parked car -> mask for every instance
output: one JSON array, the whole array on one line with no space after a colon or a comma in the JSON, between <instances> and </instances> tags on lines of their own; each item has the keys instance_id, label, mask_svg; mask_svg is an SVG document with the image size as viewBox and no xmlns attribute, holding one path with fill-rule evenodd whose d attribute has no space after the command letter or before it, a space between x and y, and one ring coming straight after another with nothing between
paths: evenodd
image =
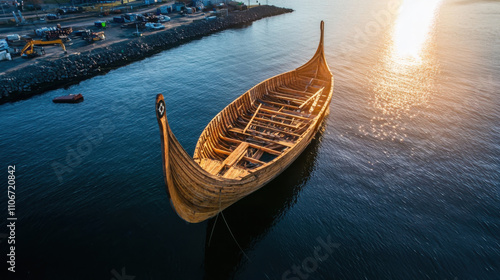
<instances>
[{"instance_id":1,"label":"parked car","mask_svg":"<svg viewBox=\"0 0 500 280\"><path fill-rule=\"evenodd\" d=\"M55 20L60 18L58 15L54 14L47 14L45 17L46 20Z\"/></svg>"},{"instance_id":2,"label":"parked car","mask_svg":"<svg viewBox=\"0 0 500 280\"><path fill-rule=\"evenodd\" d=\"M80 30L75 31L74 30L73 35L78 36L85 36L83 35L87 33L91 31L86 29L82 29Z\"/></svg>"},{"instance_id":3,"label":"parked car","mask_svg":"<svg viewBox=\"0 0 500 280\"><path fill-rule=\"evenodd\" d=\"M122 16L122 17L126 23L129 22L135 21L136 19L136 14L132 14L128 13L123 15Z\"/></svg>"},{"instance_id":4,"label":"parked car","mask_svg":"<svg viewBox=\"0 0 500 280\"><path fill-rule=\"evenodd\" d=\"M172 19L170 17L162 15L158 16L158 19L160 23L168 22Z\"/></svg>"},{"instance_id":5,"label":"parked car","mask_svg":"<svg viewBox=\"0 0 500 280\"><path fill-rule=\"evenodd\" d=\"M113 22L118 23L125 23L125 19L121 16L116 16L114 17L113 18Z\"/></svg>"},{"instance_id":6,"label":"parked car","mask_svg":"<svg viewBox=\"0 0 500 280\"><path fill-rule=\"evenodd\" d=\"M149 29L158 30L163 29L166 27L160 23L153 23L149 22L145 24L145 27Z\"/></svg>"}]
</instances>

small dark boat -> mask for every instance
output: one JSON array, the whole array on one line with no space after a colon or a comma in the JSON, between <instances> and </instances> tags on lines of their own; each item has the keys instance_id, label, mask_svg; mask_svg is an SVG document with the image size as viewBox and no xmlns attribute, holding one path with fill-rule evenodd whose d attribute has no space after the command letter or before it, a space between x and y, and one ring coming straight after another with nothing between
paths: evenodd
<instances>
[{"instance_id":1,"label":"small dark boat","mask_svg":"<svg viewBox=\"0 0 500 280\"><path fill-rule=\"evenodd\" d=\"M84 99L82 95L83 94L69 94L71 95L62 96L54 98L53 101L55 103L78 103L83 101Z\"/></svg>"}]
</instances>

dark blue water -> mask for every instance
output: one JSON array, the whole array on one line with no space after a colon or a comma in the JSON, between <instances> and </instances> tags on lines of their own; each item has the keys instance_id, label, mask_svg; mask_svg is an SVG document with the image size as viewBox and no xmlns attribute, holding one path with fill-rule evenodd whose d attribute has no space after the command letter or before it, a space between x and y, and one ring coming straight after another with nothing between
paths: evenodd
<instances>
[{"instance_id":1,"label":"dark blue water","mask_svg":"<svg viewBox=\"0 0 500 280\"><path fill-rule=\"evenodd\" d=\"M0 106L0 154L5 183L8 165L16 164L16 272L13 279L125 279L126 274L140 279L500 279L500 80L500 3L493 1L403 1L402 6L390 1L270 1L273 5L295 8L294 13L261 20L243 28L224 31L170 50L65 89L56 90L27 100ZM265 78L296 68L308 60L318 44L320 18L326 21L326 56L335 77L335 89L329 115L316 139L290 168L270 184L224 211L224 216L199 224L188 224L178 218L169 203L162 176L159 133L154 110L155 94L164 93L171 128L190 155L202 130L215 114L245 91ZM84 93L85 101L79 104L52 104L52 97L70 93ZM7 190L1 200L2 217L0 233L7 233ZM6 272L7 240L0 243L3 268Z\"/></svg>"}]
</instances>

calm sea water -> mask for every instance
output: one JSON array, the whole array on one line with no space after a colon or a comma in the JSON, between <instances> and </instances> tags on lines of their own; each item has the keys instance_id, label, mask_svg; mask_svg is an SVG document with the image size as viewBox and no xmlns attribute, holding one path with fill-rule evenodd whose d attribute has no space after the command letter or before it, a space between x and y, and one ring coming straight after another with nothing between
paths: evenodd
<instances>
[{"instance_id":1,"label":"calm sea water","mask_svg":"<svg viewBox=\"0 0 500 280\"><path fill-rule=\"evenodd\" d=\"M295 13L264 19L239 29L228 30L167 51L65 89L56 90L23 101L0 106L0 153L5 183L8 165L16 164L16 279L133 279L235 279L500 279L500 101L500 3L496 1L452 0L317 1L280 0L269 3L294 8ZM318 43L320 19L326 20L326 55L336 79L331 111L320 133L300 158L272 183L224 211L224 216L199 224L187 224L177 217L168 200L161 171L160 138L154 111L155 94L165 94L170 124L181 143L191 155L200 133L213 116L243 92L264 79L299 66L311 57ZM52 104L52 97L71 93L84 93L85 101L76 105ZM0 237L6 237L7 202L5 189L1 199L2 215ZM2 266L6 270L7 241L0 242Z\"/></svg>"}]
</instances>

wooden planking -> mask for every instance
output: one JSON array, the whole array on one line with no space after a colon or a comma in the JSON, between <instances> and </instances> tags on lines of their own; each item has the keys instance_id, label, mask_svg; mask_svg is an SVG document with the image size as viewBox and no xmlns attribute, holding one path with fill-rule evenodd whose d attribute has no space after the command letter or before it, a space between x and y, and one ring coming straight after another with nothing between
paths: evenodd
<instances>
[{"instance_id":1,"label":"wooden planking","mask_svg":"<svg viewBox=\"0 0 500 280\"><path fill-rule=\"evenodd\" d=\"M234 179L243 177L249 173L246 169L241 168L233 166L229 168L229 170L224 173L223 178Z\"/></svg>"},{"instance_id":2,"label":"wooden planking","mask_svg":"<svg viewBox=\"0 0 500 280\"><path fill-rule=\"evenodd\" d=\"M313 92L310 92L306 90L304 90L305 86L292 84L287 84L289 85L283 85L276 89L276 91L277 91L284 94L292 96L297 96L302 98L306 98L313 94Z\"/></svg>"},{"instance_id":3,"label":"wooden planking","mask_svg":"<svg viewBox=\"0 0 500 280\"><path fill-rule=\"evenodd\" d=\"M254 112L252 117L243 131L244 134L246 131L250 126L255 117L258 113L259 109L261 108L262 104L259 104L259 105L256 111Z\"/></svg>"},{"instance_id":4,"label":"wooden planking","mask_svg":"<svg viewBox=\"0 0 500 280\"><path fill-rule=\"evenodd\" d=\"M247 133L243 133L242 129L236 128L231 128L230 131L234 133L241 134L243 135L252 137L259 140L263 140L270 143L277 144L288 147L293 147L295 143L291 142L279 140L271 139L265 137L261 137Z\"/></svg>"},{"instance_id":5,"label":"wooden planking","mask_svg":"<svg viewBox=\"0 0 500 280\"><path fill-rule=\"evenodd\" d=\"M222 162L218 160L214 160L209 158L202 158L200 162L200 166L205 170L211 174L216 175L218 174L220 170L220 166L222 165Z\"/></svg>"},{"instance_id":6,"label":"wooden planking","mask_svg":"<svg viewBox=\"0 0 500 280\"><path fill-rule=\"evenodd\" d=\"M286 120L291 122L291 124L287 124L282 122L279 122L267 119L260 118L256 118L256 120L260 121L274 124L280 126L284 128L288 128L293 130L294 131L300 128L300 124L302 124L302 122L295 120ZM267 117L273 117L268 115L267 115L263 115Z\"/></svg>"},{"instance_id":7,"label":"wooden planking","mask_svg":"<svg viewBox=\"0 0 500 280\"><path fill-rule=\"evenodd\" d=\"M271 130L277 132L286 134L292 136L296 137L300 137L301 135L294 133L290 131L287 131L283 129L279 129L278 127L270 126L269 123L267 123L255 122L254 125L258 127Z\"/></svg>"},{"instance_id":8,"label":"wooden planking","mask_svg":"<svg viewBox=\"0 0 500 280\"><path fill-rule=\"evenodd\" d=\"M226 167L230 167L237 164L240 160L244 157L248 147L248 143L244 142L241 142L235 150L231 152L226 152L228 157L215 169L213 169L211 173L215 175L217 175ZM214 148L214 151L222 150L218 148Z\"/></svg>"},{"instance_id":9,"label":"wooden planking","mask_svg":"<svg viewBox=\"0 0 500 280\"><path fill-rule=\"evenodd\" d=\"M285 116L288 116L294 118L305 120L309 120L310 118L305 117L288 113L281 111L271 110L273 109L267 108L261 108L262 111L267 112L274 114Z\"/></svg>"},{"instance_id":10,"label":"wooden planking","mask_svg":"<svg viewBox=\"0 0 500 280\"><path fill-rule=\"evenodd\" d=\"M312 100L318 97L319 97L319 95L323 92L324 88L324 87L322 88L316 92L313 96L309 97L303 104L299 106L299 108L303 108L306 105Z\"/></svg>"},{"instance_id":11,"label":"wooden planking","mask_svg":"<svg viewBox=\"0 0 500 280\"><path fill-rule=\"evenodd\" d=\"M244 134L249 134L253 136L257 134L262 136L266 138L267 139L284 139L291 141L301 136L295 134L286 132L281 130L271 129L268 127L264 126L260 126L262 130L252 129L248 129L246 133ZM234 128L233 132L238 131L239 133L240 128ZM241 133L243 134L242 130ZM292 137L292 139L289 138Z\"/></svg>"},{"instance_id":12,"label":"wooden planking","mask_svg":"<svg viewBox=\"0 0 500 280\"><path fill-rule=\"evenodd\" d=\"M297 134L292 131L286 130L287 129L282 126L282 123L277 123L279 122L273 123L264 119L254 119L253 125L256 127L260 127L260 128L272 130L278 132L287 134L291 136L299 137L302 135ZM296 127L292 127L292 129L296 129ZM276 126L271 126L271 124L273 124ZM282 127L277 127L277 126L281 126ZM245 131L246 130L242 131L245 132Z\"/></svg>"},{"instance_id":13,"label":"wooden planking","mask_svg":"<svg viewBox=\"0 0 500 280\"><path fill-rule=\"evenodd\" d=\"M269 96L275 97L286 100L300 104L308 98L301 98L294 96L295 97L291 97L288 95L282 94L278 92L274 91L269 91L268 97Z\"/></svg>"},{"instance_id":14,"label":"wooden planking","mask_svg":"<svg viewBox=\"0 0 500 280\"><path fill-rule=\"evenodd\" d=\"M276 112L284 112L289 114L293 116L291 118L297 117L301 117L309 120L314 118L316 116L309 113L305 113L304 111L300 110L289 110L281 107L279 108L272 106L263 105L263 109L264 108L275 111ZM275 110L278 109L277 111Z\"/></svg>"},{"instance_id":15,"label":"wooden planking","mask_svg":"<svg viewBox=\"0 0 500 280\"><path fill-rule=\"evenodd\" d=\"M305 96L307 97L313 94L314 94L314 92L302 91L297 90L290 88L282 86L277 89L285 93L296 94L300 96Z\"/></svg>"},{"instance_id":16,"label":"wooden planking","mask_svg":"<svg viewBox=\"0 0 500 280\"><path fill-rule=\"evenodd\" d=\"M294 110L298 110L299 108L299 106L295 106L293 105L281 103L268 100L262 100L262 103L270 104L273 105L282 106L290 108ZM268 94L266 97L270 97Z\"/></svg>"},{"instance_id":17,"label":"wooden planking","mask_svg":"<svg viewBox=\"0 0 500 280\"><path fill-rule=\"evenodd\" d=\"M256 144L250 143L248 143L250 147L255 148L274 155L278 155L278 156L282 154L283 153L269 148L267 148ZM244 141L226 137L221 137L222 140L235 143L240 143Z\"/></svg>"},{"instance_id":18,"label":"wooden planking","mask_svg":"<svg viewBox=\"0 0 500 280\"><path fill-rule=\"evenodd\" d=\"M258 164L263 165L266 163L261 161L260 161L256 159L250 158L252 157L243 156L242 159L250 162ZM225 155L229 155L232 153L221 149L215 148L214 150L218 153Z\"/></svg>"},{"instance_id":19,"label":"wooden planking","mask_svg":"<svg viewBox=\"0 0 500 280\"><path fill-rule=\"evenodd\" d=\"M212 175L218 175L220 172L224 167L224 166L221 161L217 161L209 159L202 159L201 163L200 161L200 166L201 166ZM234 166L230 166L227 170L222 177L225 178L235 178L242 177L250 173L245 169ZM230 152L228 152L221 150L223 154L226 154Z\"/></svg>"},{"instance_id":20,"label":"wooden planking","mask_svg":"<svg viewBox=\"0 0 500 280\"><path fill-rule=\"evenodd\" d=\"M280 116L273 113L263 112L259 112L259 116L269 118L269 120L273 120L276 121L277 124L287 124L291 125L292 128L296 128L298 126L293 124L293 123L298 121L298 119L294 119L293 117L284 116ZM284 110L284 108L282 107L276 112L280 112ZM269 107L269 106L265 108L267 108L278 109L275 107ZM289 122L290 123L285 123L285 122Z\"/></svg>"},{"instance_id":21,"label":"wooden planking","mask_svg":"<svg viewBox=\"0 0 500 280\"><path fill-rule=\"evenodd\" d=\"M257 149L257 150L251 157L255 159L260 159L260 158L264 153L265 152L261 149Z\"/></svg>"},{"instance_id":22,"label":"wooden planking","mask_svg":"<svg viewBox=\"0 0 500 280\"><path fill-rule=\"evenodd\" d=\"M236 164L245 154L247 149L249 146L249 144L245 142L241 142L235 150L224 160L223 165L232 166Z\"/></svg>"},{"instance_id":23,"label":"wooden planking","mask_svg":"<svg viewBox=\"0 0 500 280\"><path fill-rule=\"evenodd\" d=\"M319 79L312 77L308 77L300 75L297 76L297 77L308 81L310 83L312 81L320 83L327 83L329 82L321 79Z\"/></svg>"}]
</instances>

